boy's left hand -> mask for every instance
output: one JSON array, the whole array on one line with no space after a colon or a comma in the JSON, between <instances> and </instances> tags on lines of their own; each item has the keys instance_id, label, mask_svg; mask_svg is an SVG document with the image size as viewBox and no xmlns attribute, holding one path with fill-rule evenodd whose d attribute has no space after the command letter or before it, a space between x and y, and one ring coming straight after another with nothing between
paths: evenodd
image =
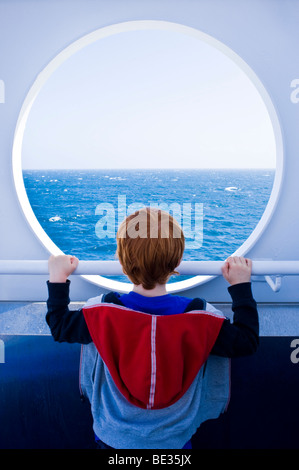
<instances>
[{"instance_id":1,"label":"boy's left hand","mask_svg":"<svg viewBox=\"0 0 299 470\"><path fill-rule=\"evenodd\" d=\"M57 256L51 255L48 261L49 273L49 281L53 283L65 283L68 277L77 267L79 263L79 259L77 257L68 255L59 255Z\"/></svg>"},{"instance_id":2,"label":"boy's left hand","mask_svg":"<svg viewBox=\"0 0 299 470\"><path fill-rule=\"evenodd\" d=\"M252 265L252 261L250 259L242 257L232 256L227 259L222 268L222 273L224 278L232 285L246 282L250 282L251 278Z\"/></svg>"}]
</instances>

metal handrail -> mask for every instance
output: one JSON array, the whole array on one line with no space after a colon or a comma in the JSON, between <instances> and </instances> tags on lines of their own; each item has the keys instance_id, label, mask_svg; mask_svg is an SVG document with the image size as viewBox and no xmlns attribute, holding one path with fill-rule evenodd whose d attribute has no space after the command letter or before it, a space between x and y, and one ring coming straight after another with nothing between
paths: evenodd
<instances>
[{"instance_id":1,"label":"metal handrail","mask_svg":"<svg viewBox=\"0 0 299 470\"><path fill-rule=\"evenodd\" d=\"M44 275L48 274L48 260L0 260L0 275ZM280 275L299 275L299 261L284 261L252 260L252 275L263 276ZM82 260L72 275L100 275L104 276L115 275L123 275L121 266L118 261L108 261ZM177 269L181 275L221 275L221 269L223 265L223 261L183 261Z\"/></svg>"}]
</instances>

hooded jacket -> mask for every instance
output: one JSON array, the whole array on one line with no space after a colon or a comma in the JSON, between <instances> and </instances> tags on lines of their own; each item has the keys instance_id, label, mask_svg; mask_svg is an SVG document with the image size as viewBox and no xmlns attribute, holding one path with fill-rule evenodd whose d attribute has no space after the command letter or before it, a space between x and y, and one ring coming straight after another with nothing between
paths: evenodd
<instances>
[{"instance_id":1,"label":"hooded jacket","mask_svg":"<svg viewBox=\"0 0 299 470\"><path fill-rule=\"evenodd\" d=\"M167 309L167 302L160 311L160 302L139 299L137 303L127 299L132 295L120 295L112 292L89 300L82 309L69 310L70 299L69 295L70 281L64 283L47 283L49 292L46 319L55 341L82 344L80 376L81 390L90 402L96 436L110 447L123 449L154 448L181 449L190 439L202 422L217 417L225 410L229 400L230 378L230 358L246 356L256 352L259 342L259 324L257 306L251 292L251 282L243 283L227 287L232 299L233 323L212 306L201 299L191 299L174 296L175 309ZM136 308L139 303L141 312Z\"/></svg>"},{"instance_id":2,"label":"hooded jacket","mask_svg":"<svg viewBox=\"0 0 299 470\"><path fill-rule=\"evenodd\" d=\"M93 342L82 346L80 374L81 391L90 400L96 435L108 445L115 448L181 448L192 436L203 421L218 417L226 408L229 398L229 358L209 356L225 318L222 313L216 310L212 312L200 309L176 315L153 315L133 310L124 306L107 303L101 296L88 302L83 309L84 317Z\"/></svg>"}]
</instances>

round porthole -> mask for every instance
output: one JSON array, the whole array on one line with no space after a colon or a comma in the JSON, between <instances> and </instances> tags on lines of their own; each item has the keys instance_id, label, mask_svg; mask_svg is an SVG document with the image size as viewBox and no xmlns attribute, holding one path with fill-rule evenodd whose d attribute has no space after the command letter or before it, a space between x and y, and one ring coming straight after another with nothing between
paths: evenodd
<instances>
[{"instance_id":1,"label":"round porthole","mask_svg":"<svg viewBox=\"0 0 299 470\"><path fill-rule=\"evenodd\" d=\"M279 195L283 170L283 147L279 123L274 107L264 86L249 66L229 48L215 39L193 28L163 21L132 21L102 28L77 40L57 55L37 77L24 101L17 124L13 148L13 171L16 189L24 214L34 232L50 253L71 252L81 259L115 260L115 236L118 225L125 216L140 206L151 205L171 212L181 224L186 236L185 260L224 260L229 254L246 254L261 235L272 215ZM83 276L88 280L109 289L127 292L132 288L124 277ZM167 289L171 292L185 290L209 280L210 276L179 277L171 280Z\"/></svg>"}]
</instances>

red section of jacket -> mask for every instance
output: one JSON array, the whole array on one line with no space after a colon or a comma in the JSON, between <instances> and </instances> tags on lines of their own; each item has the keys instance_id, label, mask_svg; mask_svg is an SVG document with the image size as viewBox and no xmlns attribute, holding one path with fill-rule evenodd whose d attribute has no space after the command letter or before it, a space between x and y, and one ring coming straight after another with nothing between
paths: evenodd
<instances>
[{"instance_id":1,"label":"red section of jacket","mask_svg":"<svg viewBox=\"0 0 299 470\"><path fill-rule=\"evenodd\" d=\"M114 382L118 389L129 402L141 408L158 409L170 406L182 397L192 383L203 364L207 359L219 333L224 317L218 314L202 311L194 311L181 314L162 316L156 316L132 310L121 306L103 303L98 305L86 307L82 310L93 341L101 357L108 368Z\"/></svg>"}]
</instances>

